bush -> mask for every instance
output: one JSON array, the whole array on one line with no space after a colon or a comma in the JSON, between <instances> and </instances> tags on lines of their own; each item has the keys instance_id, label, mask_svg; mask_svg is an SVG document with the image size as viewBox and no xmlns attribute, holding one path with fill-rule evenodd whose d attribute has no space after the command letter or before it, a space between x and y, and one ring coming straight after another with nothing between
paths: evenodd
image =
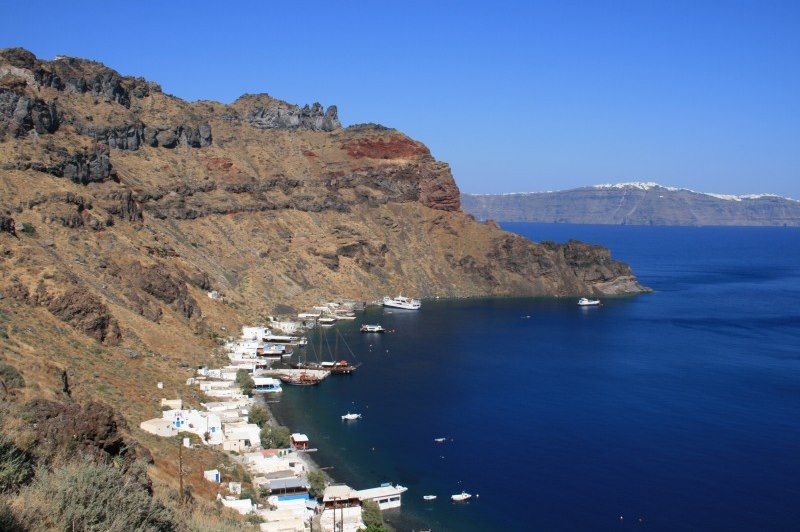
<instances>
[{"instance_id":1,"label":"bush","mask_svg":"<svg viewBox=\"0 0 800 532\"><path fill-rule=\"evenodd\" d=\"M38 472L32 484L21 493L23 522L30 523L33 529L101 531L115 530L170 531L175 529L177 524L171 510L152 497L145 479L140 475L126 475L114 467L86 461L68 465L52 471L44 470Z\"/></svg>"},{"instance_id":2,"label":"bush","mask_svg":"<svg viewBox=\"0 0 800 532\"><path fill-rule=\"evenodd\" d=\"M247 370L241 369L237 371L235 380L236 384L240 386L242 390L242 393L248 396L252 396L252 392L255 385L253 378Z\"/></svg>"},{"instance_id":3,"label":"bush","mask_svg":"<svg viewBox=\"0 0 800 532\"><path fill-rule=\"evenodd\" d=\"M307 477L310 487L309 492L313 498L321 498L327 485L327 480L324 474L320 471L315 470L308 473Z\"/></svg>"},{"instance_id":4,"label":"bush","mask_svg":"<svg viewBox=\"0 0 800 532\"><path fill-rule=\"evenodd\" d=\"M20 388L25 387L25 380L16 368L4 362L0 361L0 378L5 384L6 388Z\"/></svg>"},{"instance_id":5,"label":"bush","mask_svg":"<svg viewBox=\"0 0 800 532\"><path fill-rule=\"evenodd\" d=\"M33 475L33 468L32 459L29 454L17 447L11 439L3 435L0 435L0 492L16 491L30 480Z\"/></svg>"},{"instance_id":6,"label":"bush","mask_svg":"<svg viewBox=\"0 0 800 532\"><path fill-rule=\"evenodd\" d=\"M29 235L35 235L36 231L35 227L31 224L25 221L22 225L22 232Z\"/></svg>"},{"instance_id":7,"label":"bush","mask_svg":"<svg viewBox=\"0 0 800 532\"><path fill-rule=\"evenodd\" d=\"M262 448L270 449L283 448L289 447L291 432L287 427L267 425L262 428L260 436Z\"/></svg>"},{"instance_id":8,"label":"bush","mask_svg":"<svg viewBox=\"0 0 800 532\"><path fill-rule=\"evenodd\" d=\"M265 407L259 404L255 404L249 409L248 418L249 423L253 423L263 428L267 424L269 420L269 413Z\"/></svg>"},{"instance_id":9,"label":"bush","mask_svg":"<svg viewBox=\"0 0 800 532\"><path fill-rule=\"evenodd\" d=\"M0 501L0 530L9 531L18 531L25 530L17 520L8 504L4 501Z\"/></svg>"}]
</instances>

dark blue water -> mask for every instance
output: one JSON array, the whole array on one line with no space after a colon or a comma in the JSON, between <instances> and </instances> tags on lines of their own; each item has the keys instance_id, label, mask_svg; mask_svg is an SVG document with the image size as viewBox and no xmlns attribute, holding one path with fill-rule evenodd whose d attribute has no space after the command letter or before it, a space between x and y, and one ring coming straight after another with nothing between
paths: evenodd
<instances>
[{"instance_id":1,"label":"dark blue water","mask_svg":"<svg viewBox=\"0 0 800 532\"><path fill-rule=\"evenodd\" d=\"M364 365L353 377L332 377L314 389L287 389L275 410L278 417L293 428L308 433L318 450L316 458L334 477L360 489L391 480L408 486L401 511L384 515L401 529L429 527L435 530L620 530L642 528L657 530L788 530L800 527L800 230L790 229L603 227L509 223L507 228L536 240L577 238L610 246L615 256L627 261L654 293L631 298L607 299L600 309L579 309L573 300L511 299L424 302L421 312L370 310L363 319L397 331L381 337L356 333L359 322L338 326ZM451 504L449 496L462 490L481 495L467 504ZM345 425L339 418L349 409L364 413L363 420ZM443 446L432 442L438 435L454 439ZM438 494L436 503L423 503L423 494Z\"/></svg>"}]
</instances>

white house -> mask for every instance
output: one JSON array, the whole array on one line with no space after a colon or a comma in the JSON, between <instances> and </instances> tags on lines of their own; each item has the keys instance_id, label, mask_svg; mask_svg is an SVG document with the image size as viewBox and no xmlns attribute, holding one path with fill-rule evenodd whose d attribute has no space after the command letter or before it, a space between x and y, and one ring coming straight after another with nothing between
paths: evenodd
<instances>
[{"instance_id":1,"label":"white house","mask_svg":"<svg viewBox=\"0 0 800 532\"><path fill-rule=\"evenodd\" d=\"M243 515L251 513L254 509L251 499L230 499L224 498L220 500L223 505L224 506L232 509Z\"/></svg>"},{"instance_id":2,"label":"white house","mask_svg":"<svg viewBox=\"0 0 800 532\"><path fill-rule=\"evenodd\" d=\"M264 337L269 333L269 329L267 327L253 326L243 326L241 338L244 340L259 340Z\"/></svg>"},{"instance_id":3,"label":"white house","mask_svg":"<svg viewBox=\"0 0 800 532\"><path fill-rule=\"evenodd\" d=\"M209 470L204 471L203 475L205 479L211 482L217 483L221 483L221 474L219 470L215 469Z\"/></svg>"},{"instance_id":4,"label":"white house","mask_svg":"<svg viewBox=\"0 0 800 532\"><path fill-rule=\"evenodd\" d=\"M217 414L190 409L192 410L167 410L162 412L162 418L170 423L171 428L175 434L181 431L190 432L198 435L206 444L213 445L218 445L223 443L224 437L220 418Z\"/></svg>"},{"instance_id":5,"label":"white house","mask_svg":"<svg viewBox=\"0 0 800 532\"><path fill-rule=\"evenodd\" d=\"M226 423L224 427L224 437L223 449L239 452L242 452L254 447L260 447L260 428L257 424L237 422L239 423Z\"/></svg>"}]
</instances>

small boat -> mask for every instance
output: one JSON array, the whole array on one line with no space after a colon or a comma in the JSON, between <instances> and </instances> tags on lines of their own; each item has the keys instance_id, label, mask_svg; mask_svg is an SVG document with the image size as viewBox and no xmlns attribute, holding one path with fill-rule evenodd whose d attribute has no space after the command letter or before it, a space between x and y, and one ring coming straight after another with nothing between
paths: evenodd
<instances>
[{"instance_id":1,"label":"small boat","mask_svg":"<svg viewBox=\"0 0 800 532\"><path fill-rule=\"evenodd\" d=\"M584 297L579 299L578 304L580 306L598 306L602 303L601 302L600 300L591 300L589 299Z\"/></svg>"},{"instance_id":2,"label":"small boat","mask_svg":"<svg viewBox=\"0 0 800 532\"><path fill-rule=\"evenodd\" d=\"M386 330L380 325L362 324L360 328L360 332L365 333L382 333Z\"/></svg>"},{"instance_id":3,"label":"small boat","mask_svg":"<svg viewBox=\"0 0 800 532\"><path fill-rule=\"evenodd\" d=\"M353 320L357 319L355 314L349 314L351 313L345 314L337 313L336 315L336 319L339 320Z\"/></svg>"},{"instance_id":4,"label":"small boat","mask_svg":"<svg viewBox=\"0 0 800 532\"><path fill-rule=\"evenodd\" d=\"M434 441L437 443L444 443L446 440L446 438L442 437L438 438L434 438Z\"/></svg>"},{"instance_id":5,"label":"small boat","mask_svg":"<svg viewBox=\"0 0 800 532\"><path fill-rule=\"evenodd\" d=\"M461 492L463 493L452 495L451 497L452 501L457 502L462 502L467 500L471 498L473 496L472 495L463 491Z\"/></svg>"},{"instance_id":6,"label":"small boat","mask_svg":"<svg viewBox=\"0 0 800 532\"><path fill-rule=\"evenodd\" d=\"M362 415L361 414L353 413L348 412L347 414L341 416L341 419L344 420L350 421L351 420L361 419Z\"/></svg>"},{"instance_id":7,"label":"small boat","mask_svg":"<svg viewBox=\"0 0 800 532\"><path fill-rule=\"evenodd\" d=\"M316 321L322 326L330 326L334 324L338 320L334 317L321 317Z\"/></svg>"},{"instance_id":8,"label":"small boat","mask_svg":"<svg viewBox=\"0 0 800 532\"><path fill-rule=\"evenodd\" d=\"M392 298L385 296L382 303L384 307L396 308L410 310L417 310L421 308L421 303L419 300L399 295L396 298Z\"/></svg>"},{"instance_id":9,"label":"small boat","mask_svg":"<svg viewBox=\"0 0 800 532\"><path fill-rule=\"evenodd\" d=\"M435 495L424 495L423 498L426 501L431 501L436 500L437 496Z\"/></svg>"}]
</instances>

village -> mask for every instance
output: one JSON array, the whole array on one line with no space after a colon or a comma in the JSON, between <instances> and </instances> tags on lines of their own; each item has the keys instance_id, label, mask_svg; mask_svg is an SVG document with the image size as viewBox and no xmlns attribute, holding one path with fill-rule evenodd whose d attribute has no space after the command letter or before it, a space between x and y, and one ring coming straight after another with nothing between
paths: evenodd
<instances>
[{"instance_id":1,"label":"village","mask_svg":"<svg viewBox=\"0 0 800 532\"><path fill-rule=\"evenodd\" d=\"M263 494L259 502L244 496L242 482L229 478L217 467L203 471L203 480L218 486L217 500L224 506L246 516L255 516L263 532L302 532L311 530L353 532L365 528L363 507L371 500L381 510L400 507L406 487L390 484L359 490L340 484L331 484L309 457L313 450L313 438L301 433L290 433L287 445L273 447L262 442L263 425L274 425L274 419L262 420L265 405L258 397L275 397L282 392L282 384L303 386L318 383L336 370L335 365L293 368L280 363L281 359L308 344L302 333L314 327L329 327L339 319L354 319L354 311L364 307L352 302L336 302L314 307L311 311L298 314L296 319L269 318L266 326L244 326L240 337L230 339L223 345L229 364L219 368L200 367L185 385L197 388L208 401L201 403L200 408L186 408L182 399L161 398L162 416L141 422L141 429L161 437L183 436L182 447L191 448L194 444L190 434L197 435L202 445L218 447L250 474L253 492ZM323 486L314 487L309 478L325 478ZM252 419L259 410L259 419Z\"/></svg>"}]
</instances>

